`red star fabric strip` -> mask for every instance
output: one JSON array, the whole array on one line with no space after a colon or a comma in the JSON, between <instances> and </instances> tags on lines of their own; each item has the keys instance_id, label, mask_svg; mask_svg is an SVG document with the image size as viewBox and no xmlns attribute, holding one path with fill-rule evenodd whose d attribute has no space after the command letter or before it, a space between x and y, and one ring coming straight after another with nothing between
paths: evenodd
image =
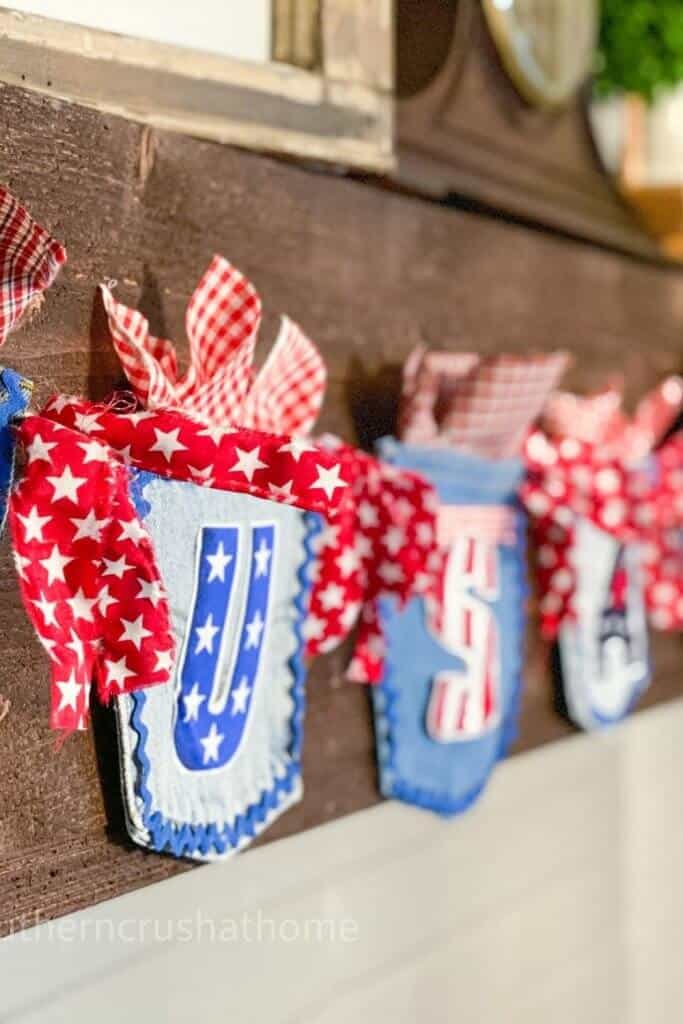
<instances>
[{"instance_id":1,"label":"red star fabric strip","mask_svg":"<svg viewBox=\"0 0 683 1024\"><path fill-rule=\"evenodd\" d=\"M94 679L99 699L106 704L113 695L168 681L174 653L168 606L149 537L137 516L129 496L127 470L103 444L39 416L29 416L18 428L19 439L25 446L28 459L23 480L12 490L9 511L16 565L25 607L52 664L51 728L68 732L87 727L90 684Z\"/></svg>"}]
</instances>

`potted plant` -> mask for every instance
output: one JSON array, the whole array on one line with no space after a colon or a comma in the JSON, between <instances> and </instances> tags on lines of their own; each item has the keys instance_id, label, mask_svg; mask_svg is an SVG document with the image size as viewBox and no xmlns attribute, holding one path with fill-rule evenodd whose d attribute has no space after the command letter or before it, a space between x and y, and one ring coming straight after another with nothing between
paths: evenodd
<instances>
[{"instance_id":1,"label":"potted plant","mask_svg":"<svg viewBox=\"0 0 683 1024\"><path fill-rule=\"evenodd\" d=\"M600 34L595 81L595 100L591 107L591 120L599 149L605 163L615 174L622 192L669 256L683 260L683 2L679 0L602 0Z\"/></svg>"}]
</instances>

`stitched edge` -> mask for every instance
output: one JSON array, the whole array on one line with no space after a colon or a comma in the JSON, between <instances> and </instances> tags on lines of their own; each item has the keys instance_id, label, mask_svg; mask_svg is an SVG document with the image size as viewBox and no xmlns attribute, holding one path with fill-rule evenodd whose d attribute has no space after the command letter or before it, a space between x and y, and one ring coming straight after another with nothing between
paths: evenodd
<instances>
[{"instance_id":1,"label":"stitched edge","mask_svg":"<svg viewBox=\"0 0 683 1024\"><path fill-rule=\"evenodd\" d=\"M232 825L179 825L152 808L152 795L147 784L151 767L146 748L149 733L141 717L147 699L144 690L131 694L132 711L129 722L138 739L131 754L137 773L133 789L142 806L141 818L150 838L150 847L159 853L170 853L176 856L204 857L221 856L237 851L262 831L275 818L299 798L301 790L301 759L305 705L305 672L303 627L311 588L310 567L315 556L313 549L315 539L322 530L322 521L313 513L305 513L304 558L297 574L301 587L293 602L298 614L294 629L297 647L289 661L292 683L293 710L291 720L291 740L288 752L291 759L284 776L275 780L271 788L264 790L260 799L237 817ZM143 494L140 486L135 488L135 500Z\"/></svg>"}]
</instances>

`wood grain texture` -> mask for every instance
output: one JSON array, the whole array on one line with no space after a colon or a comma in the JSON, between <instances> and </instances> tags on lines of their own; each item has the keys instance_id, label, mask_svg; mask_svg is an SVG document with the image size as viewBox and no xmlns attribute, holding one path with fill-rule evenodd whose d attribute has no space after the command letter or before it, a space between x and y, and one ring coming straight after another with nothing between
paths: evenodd
<instances>
[{"instance_id":1,"label":"wood grain texture","mask_svg":"<svg viewBox=\"0 0 683 1024\"><path fill-rule=\"evenodd\" d=\"M68 246L70 261L37 315L8 341L1 359L35 380L37 405L55 388L102 397L122 382L95 296L99 280L116 277L120 299L142 307L156 332L182 340L185 304L213 252L223 252L252 278L262 294L266 313L260 359L275 336L277 316L285 311L299 322L322 349L331 371L328 395L320 426L366 443L392 427L399 365L417 341L485 352L568 348L577 358L566 384L581 389L599 386L616 368L625 374L631 400L667 372L682 369L683 294L680 273L551 236L177 135L150 133L139 125L8 87L0 89L0 176ZM56 916L186 869L184 864L134 849L124 836L110 713L96 713L94 734L71 738L59 755L47 727L47 662L21 607L6 538L0 550L0 692L11 698L12 710L0 727L0 934L23 921ZM305 799L265 834L266 842L377 802L372 728L366 692L342 681L346 650L319 660L309 676L304 767ZM570 730L553 712L547 657L532 622L519 750L565 736ZM656 678L648 703L683 693L680 638L659 638L655 643Z\"/></svg>"}]
</instances>

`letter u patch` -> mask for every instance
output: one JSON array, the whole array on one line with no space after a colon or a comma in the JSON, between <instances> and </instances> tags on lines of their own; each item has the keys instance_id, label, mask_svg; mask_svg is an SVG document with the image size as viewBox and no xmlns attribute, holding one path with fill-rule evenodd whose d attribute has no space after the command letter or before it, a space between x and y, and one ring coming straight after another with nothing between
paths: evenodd
<instances>
[{"instance_id":1,"label":"letter u patch","mask_svg":"<svg viewBox=\"0 0 683 1024\"><path fill-rule=\"evenodd\" d=\"M167 589L178 650L173 685L118 698L125 801L130 833L136 842L162 852L208 860L227 856L247 844L301 795L300 754L304 702L301 628L308 602L312 536L320 529L317 515L251 496L203 488L188 482L168 481L149 473L132 471L138 507L153 540L161 574Z\"/></svg>"}]
</instances>

